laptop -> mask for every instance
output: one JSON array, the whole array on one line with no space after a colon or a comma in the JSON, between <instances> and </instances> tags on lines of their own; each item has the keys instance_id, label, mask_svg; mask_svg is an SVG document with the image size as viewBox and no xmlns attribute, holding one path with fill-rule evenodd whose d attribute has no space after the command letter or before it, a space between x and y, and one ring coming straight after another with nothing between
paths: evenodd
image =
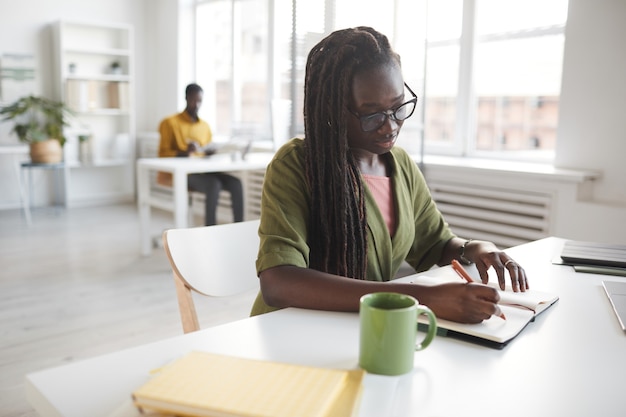
<instances>
[{"instance_id":1,"label":"laptop","mask_svg":"<svg viewBox=\"0 0 626 417\"><path fill-rule=\"evenodd\" d=\"M618 268L626 268L626 245L610 244L590 242L585 242L569 240L565 242L560 256L564 264L573 265L583 265Z\"/></svg>"},{"instance_id":2,"label":"laptop","mask_svg":"<svg viewBox=\"0 0 626 417\"><path fill-rule=\"evenodd\" d=\"M611 303L613 309L617 317L622 329L626 332L626 282L603 281L603 287Z\"/></svg>"}]
</instances>

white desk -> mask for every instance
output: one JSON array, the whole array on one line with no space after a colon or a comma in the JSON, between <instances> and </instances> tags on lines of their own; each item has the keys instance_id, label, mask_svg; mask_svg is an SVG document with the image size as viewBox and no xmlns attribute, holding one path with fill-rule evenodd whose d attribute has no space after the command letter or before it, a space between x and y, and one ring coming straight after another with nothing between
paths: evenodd
<instances>
[{"instance_id":1,"label":"white desk","mask_svg":"<svg viewBox=\"0 0 626 417\"><path fill-rule=\"evenodd\" d=\"M150 230L151 206L173 211L174 217L174 224L176 228L188 227L188 199L187 176L194 173L246 171L266 168L274 153L263 153L248 153L245 160L238 159L234 160L230 154L218 154L205 158L143 158L137 160L137 183L141 241L141 251L145 256L151 253ZM173 176L173 201L165 201L161 198L151 195L150 171L170 172Z\"/></svg>"},{"instance_id":2,"label":"white desk","mask_svg":"<svg viewBox=\"0 0 626 417\"><path fill-rule=\"evenodd\" d=\"M515 248L509 251L529 271L533 288L559 293L560 300L540 316L502 351L438 336L428 349L416 353L414 372L398 377L366 375L360 413L361 417L408 416L511 416L515 417L550 416L623 416L626 411L623 400L623 381L626 374L626 336L620 328L601 286L601 280L620 280L614 277L576 273L569 267L552 265L550 260L561 251L562 240L549 238ZM161 366L191 350L201 350L245 357L327 367L356 368L358 359L358 314L287 309L265 315L240 321L27 375L26 386L28 400L43 417L107 417L126 402L118 416L139 416L129 404L129 393L146 381L150 370Z\"/></svg>"}]
</instances>

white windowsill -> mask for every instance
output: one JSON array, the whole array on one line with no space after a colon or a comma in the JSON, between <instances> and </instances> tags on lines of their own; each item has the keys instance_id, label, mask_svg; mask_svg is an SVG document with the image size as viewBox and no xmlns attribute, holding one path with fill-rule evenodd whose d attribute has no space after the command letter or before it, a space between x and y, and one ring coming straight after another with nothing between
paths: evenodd
<instances>
[{"instance_id":1,"label":"white windowsill","mask_svg":"<svg viewBox=\"0 0 626 417\"><path fill-rule=\"evenodd\" d=\"M496 174L518 174L521 176L539 179L544 178L548 180L580 183L601 178L603 172L592 170L560 169L548 164L475 158L443 156L426 155L424 159L425 171L430 167L440 167L451 171ZM420 161L419 155L411 155L418 164Z\"/></svg>"}]
</instances>

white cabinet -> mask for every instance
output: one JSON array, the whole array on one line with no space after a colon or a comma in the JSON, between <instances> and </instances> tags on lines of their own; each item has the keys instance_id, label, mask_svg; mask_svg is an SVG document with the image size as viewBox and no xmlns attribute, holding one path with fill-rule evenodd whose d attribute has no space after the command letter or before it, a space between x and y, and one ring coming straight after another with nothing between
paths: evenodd
<instances>
[{"instance_id":1,"label":"white cabinet","mask_svg":"<svg viewBox=\"0 0 626 417\"><path fill-rule=\"evenodd\" d=\"M129 201L134 198L134 170L135 130L133 28L129 25L68 21L61 21L54 23L56 95L74 111L65 132L67 141L64 147L65 161L67 165L68 184L67 197L69 205L82 205Z\"/></svg>"}]
</instances>

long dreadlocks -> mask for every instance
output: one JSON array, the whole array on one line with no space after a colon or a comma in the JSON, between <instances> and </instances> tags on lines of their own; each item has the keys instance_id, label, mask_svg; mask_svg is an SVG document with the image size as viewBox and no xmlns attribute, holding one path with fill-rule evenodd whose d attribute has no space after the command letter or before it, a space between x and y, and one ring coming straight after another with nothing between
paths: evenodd
<instances>
[{"instance_id":1,"label":"long dreadlocks","mask_svg":"<svg viewBox=\"0 0 626 417\"><path fill-rule=\"evenodd\" d=\"M351 94L351 84L355 74L393 62L400 63L399 56L393 51L386 37L368 26L334 31L314 47L309 53L306 66L304 98L305 150L306 176L311 194L311 202L308 239L310 249L310 266L315 269L352 278L365 279L367 268L367 223L364 190L356 161L349 150L347 136L347 120Z\"/></svg>"}]
</instances>

